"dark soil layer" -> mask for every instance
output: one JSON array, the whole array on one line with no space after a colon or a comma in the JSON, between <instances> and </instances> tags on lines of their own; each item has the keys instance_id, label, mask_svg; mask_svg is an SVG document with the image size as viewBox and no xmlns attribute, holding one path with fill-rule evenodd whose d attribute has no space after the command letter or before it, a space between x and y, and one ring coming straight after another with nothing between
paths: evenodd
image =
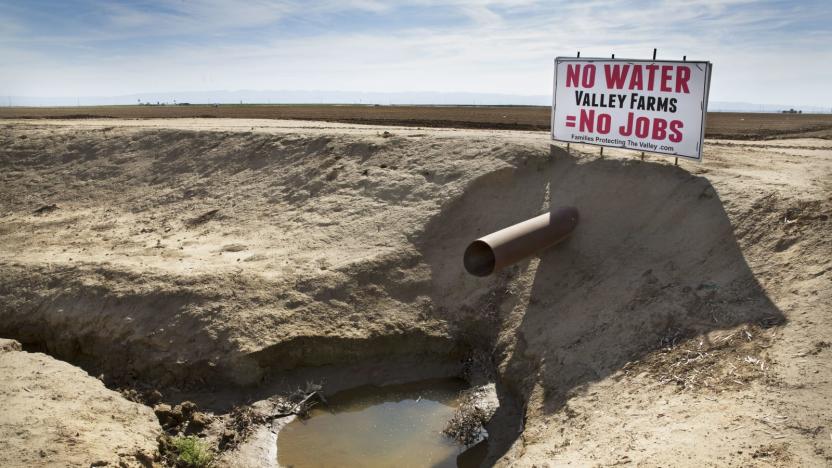
<instances>
[{"instance_id":1,"label":"dark soil layer","mask_svg":"<svg viewBox=\"0 0 832 468\"><path fill-rule=\"evenodd\" d=\"M0 118L135 118L210 118L291 119L402 126L530 130L548 131L550 127L550 108L546 106L379 106L357 105L220 105L128 106L56 107L16 107L0 108ZM832 138L832 114L711 113L707 117L706 137L713 138L751 139L791 136L804 136Z\"/></svg>"}]
</instances>

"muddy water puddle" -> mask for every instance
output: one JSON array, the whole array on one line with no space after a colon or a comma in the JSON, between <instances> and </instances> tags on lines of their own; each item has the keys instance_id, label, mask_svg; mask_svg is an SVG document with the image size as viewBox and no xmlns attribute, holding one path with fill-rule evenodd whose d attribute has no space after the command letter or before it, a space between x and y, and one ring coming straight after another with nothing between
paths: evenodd
<instances>
[{"instance_id":1,"label":"muddy water puddle","mask_svg":"<svg viewBox=\"0 0 832 468\"><path fill-rule=\"evenodd\" d=\"M311 410L307 420L296 419L280 431L278 438L278 461L281 466L301 468L312 467L474 467L479 465L485 455L482 444L470 451L440 433L457 408L459 392L465 388L464 382L456 379L442 379L385 387L364 387L339 393Z\"/></svg>"}]
</instances>

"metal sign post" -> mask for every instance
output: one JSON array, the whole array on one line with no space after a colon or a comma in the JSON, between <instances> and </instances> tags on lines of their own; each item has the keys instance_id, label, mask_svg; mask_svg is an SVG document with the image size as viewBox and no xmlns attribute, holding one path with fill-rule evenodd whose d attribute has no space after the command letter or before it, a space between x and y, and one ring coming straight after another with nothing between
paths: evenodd
<instances>
[{"instance_id":1,"label":"metal sign post","mask_svg":"<svg viewBox=\"0 0 832 468\"><path fill-rule=\"evenodd\" d=\"M604 151L604 147L602 145L600 148L600 157L603 158ZM615 53L611 54L611 59L615 59Z\"/></svg>"},{"instance_id":2,"label":"metal sign post","mask_svg":"<svg viewBox=\"0 0 832 468\"><path fill-rule=\"evenodd\" d=\"M652 60L654 61L656 60L657 52L657 48L654 48L653 51ZM641 160L643 161L645 156L645 152L643 150L641 153Z\"/></svg>"},{"instance_id":3,"label":"metal sign post","mask_svg":"<svg viewBox=\"0 0 832 468\"><path fill-rule=\"evenodd\" d=\"M566 149L567 153L569 153L570 147L570 143L567 143ZM576 58L580 58L581 51L577 51Z\"/></svg>"},{"instance_id":4,"label":"metal sign post","mask_svg":"<svg viewBox=\"0 0 832 468\"><path fill-rule=\"evenodd\" d=\"M678 157L676 157L675 160L674 165L678 166ZM683 56L683 62L686 62L686 56L687 55ZM704 132L704 129L703 130Z\"/></svg>"}]
</instances>

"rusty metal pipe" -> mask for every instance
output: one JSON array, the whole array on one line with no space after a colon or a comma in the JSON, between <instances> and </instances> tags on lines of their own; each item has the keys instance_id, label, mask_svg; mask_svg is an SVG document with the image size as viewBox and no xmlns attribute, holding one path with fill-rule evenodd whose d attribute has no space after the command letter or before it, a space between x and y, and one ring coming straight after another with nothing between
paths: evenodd
<instances>
[{"instance_id":1,"label":"rusty metal pipe","mask_svg":"<svg viewBox=\"0 0 832 468\"><path fill-rule=\"evenodd\" d=\"M545 249L559 243L568 237L577 225L579 218L578 210L574 207L562 207L552 212L546 213L498 231L473 241L466 249L464 255L464 267L472 275L484 277Z\"/></svg>"}]
</instances>

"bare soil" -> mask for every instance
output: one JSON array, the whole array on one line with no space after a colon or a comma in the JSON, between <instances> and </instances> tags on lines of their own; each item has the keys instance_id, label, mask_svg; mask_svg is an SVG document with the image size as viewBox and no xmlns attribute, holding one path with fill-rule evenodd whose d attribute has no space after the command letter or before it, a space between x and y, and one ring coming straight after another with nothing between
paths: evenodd
<instances>
[{"instance_id":1,"label":"bare soil","mask_svg":"<svg viewBox=\"0 0 832 468\"><path fill-rule=\"evenodd\" d=\"M167 404L191 398L217 415L229 414L232 405L262 399L279 386L314 380L333 390L357 385L459 374L473 355L492 368L502 400L519 402L519 407L500 406L490 428L489 463L514 466L579 465L701 466L706 465L823 466L832 463L832 362L829 358L832 302L832 145L825 139L707 140L704 164L674 166L671 160L610 149L602 159L594 147L552 145L542 132L363 127L349 124L236 119L118 120L0 120L0 335L81 367L114 387L159 388ZM580 226L567 242L485 280L465 274L460 257L468 241L564 204L581 210ZM36 454L38 448L16 436L22 425L3 415L3 437ZM3 451L0 465L17 466L27 465ZM20 366L30 379L42 379L32 367ZM43 423L29 424L27 430L48 432ZM19 398L20 389L11 389L2 399ZM90 383L72 381L71 388L84 389ZM47 461L61 464L61 451Z\"/></svg>"},{"instance_id":2,"label":"bare soil","mask_svg":"<svg viewBox=\"0 0 832 468\"><path fill-rule=\"evenodd\" d=\"M67 107L0 107L0 119L42 118L59 119L122 118L134 119L171 118L293 119L365 124L408 126L412 127L526 130L548 131L550 127L550 108L545 106L406 106L336 105L243 105L101 106ZM808 137L832 139L832 114L779 114L712 112L706 118L706 137L713 138L753 139Z\"/></svg>"},{"instance_id":3,"label":"bare soil","mask_svg":"<svg viewBox=\"0 0 832 468\"><path fill-rule=\"evenodd\" d=\"M89 467L92 463L96 466L142 466L152 461L158 449L156 439L163 432L150 407L125 400L119 393L106 388L102 382L76 367L43 354L23 352L19 343L8 340L0 340L0 374L0 401L2 408L0 415L0 465L9 466Z\"/></svg>"}]
</instances>

